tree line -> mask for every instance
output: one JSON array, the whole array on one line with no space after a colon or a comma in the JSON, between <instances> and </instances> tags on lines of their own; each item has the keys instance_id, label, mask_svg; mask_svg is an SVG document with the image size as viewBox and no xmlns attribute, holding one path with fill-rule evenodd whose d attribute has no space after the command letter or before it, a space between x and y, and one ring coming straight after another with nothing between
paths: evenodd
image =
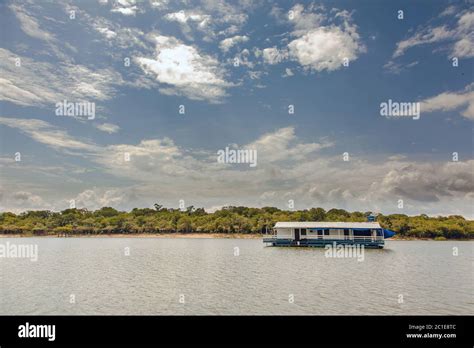
<instances>
[{"instance_id":1,"label":"tree line","mask_svg":"<svg viewBox=\"0 0 474 348\"><path fill-rule=\"evenodd\" d=\"M331 209L327 211L321 208L291 211L283 210L274 207L252 208L240 206L228 206L209 214L202 208L189 207L181 209L166 208L156 203L153 208L136 208L129 212L119 211L111 207L106 207L93 211L85 209L68 209L58 212L45 210L35 211L28 211L18 214L7 212L0 213L0 234L40 235L71 234L126 234L149 233L231 233L260 234L270 230L277 221L329 221L362 222L366 221L371 212L349 212L342 209ZM474 239L474 222L458 215L431 217L426 215L410 216L399 214L384 215L379 214L376 219L383 227L394 231L400 237L447 239Z\"/></svg>"}]
</instances>

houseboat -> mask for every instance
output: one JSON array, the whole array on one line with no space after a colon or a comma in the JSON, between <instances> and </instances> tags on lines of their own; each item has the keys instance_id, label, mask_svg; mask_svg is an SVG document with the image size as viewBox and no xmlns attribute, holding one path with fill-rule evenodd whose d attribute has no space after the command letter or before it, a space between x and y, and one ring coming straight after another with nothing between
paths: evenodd
<instances>
[{"instance_id":1,"label":"houseboat","mask_svg":"<svg viewBox=\"0 0 474 348\"><path fill-rule=\"evenodd\" d=\"M273 246L300 247L323 247L328 244L363 245L367 248L383 248L385 239L392 237L395 233L389 230L383 229L378 222L370 221L368 222L277 222L274 227L271 234L264 237L263 242L268 245Z\"/></svg>"}]
</instances>

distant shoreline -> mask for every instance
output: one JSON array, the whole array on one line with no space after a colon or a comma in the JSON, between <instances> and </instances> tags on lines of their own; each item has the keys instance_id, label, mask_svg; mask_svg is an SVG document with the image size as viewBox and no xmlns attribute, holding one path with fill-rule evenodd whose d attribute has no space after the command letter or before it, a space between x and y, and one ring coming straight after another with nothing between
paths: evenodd
<instances>
[{"instance_id":1,"label":"distant shoreline","mask_svg":"<svg viewBox=\"0 0 474 348\"><path fill-rule=\"evenodd\" d=\"M19 214L8 212L0 213L0 234L13 235L27 237L31 236L82 237L163 238L261 238L266 231L270 232L278 221L337 222L364 222L375 219L371 212L351 212L334 208L327 211L320 207L301 210L283 210L273 207L254 208L241 206L227 206L213 212L206 212L204 208L196 208L192 206L185 208L167 208L157 203L151 208L135 208L130 211L120 211L110 207L105 207L92 211L85 209L72 208L61 211L38 210L26 211ZM408 240L429 240L474 239L474 220L466 220L463 216L457 215L430 217L425 214L414 216L399 214L386 215L378 214L376 220L382 228L396 232L394 238Z\"/></svg>"},{"instance_id":2,"label":"distant shoreline","mask_svg":"<svg viewBox=\"0 0 474 348\"><path fill-rule=\"evenodd\" d=\"M0 239L3 238L148 238L179 239L258 239L262 239L266 235L250 233L249 234L241 233L151 233L125 234L122 233L118 234L72 234L67 237L59 236L56 234L44 235L22 234L0 234ZM439 240L432 238L422 238L400 237L396 236L385 240L390 241L469 241L473 241L473 239L447 239Z\"/></svg>"}]
</instances>

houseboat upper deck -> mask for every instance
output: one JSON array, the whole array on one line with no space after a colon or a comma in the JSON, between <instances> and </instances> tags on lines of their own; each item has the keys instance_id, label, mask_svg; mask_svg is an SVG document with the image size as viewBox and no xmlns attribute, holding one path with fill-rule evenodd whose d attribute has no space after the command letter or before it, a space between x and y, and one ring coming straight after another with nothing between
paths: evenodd
<instances>
[{"instance_id":1,"label":"houseboat upper deck","mask_svg":"<svg viewBox=\"0 0 474 348\"><path fill-rule=\"evenodd\" d=\"M275 225L271 235L265 237L263 241L272 246L296 246L323 247L334 242L338 244L360 244L366 247L379 248L384 248L384 239L389 238L395 234L391 231L383 229L378 222L277 222Z\"/></svg>"}]
</instances>

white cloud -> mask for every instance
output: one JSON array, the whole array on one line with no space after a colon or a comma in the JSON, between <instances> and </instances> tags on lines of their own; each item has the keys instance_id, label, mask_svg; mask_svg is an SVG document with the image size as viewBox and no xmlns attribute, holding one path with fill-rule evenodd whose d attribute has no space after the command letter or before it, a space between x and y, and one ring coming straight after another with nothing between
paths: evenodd
<instances>
[{"instance_id":1,"label":"white cloud","mask_svg":"<svg viewBox=\"0 0 474 348\"><path fill-rule=\"evenodd\" d=\"M288 57L288 51L287 51L283 49L281 50L274 46L275 47L266 48L262 50L262 56L265 63L273 65L273 64L277 64L287 59Z\"/></svg>"},{"instance_id":2,"label":"white cloud","mask_svg":"<svg viewBox=\"0 0 474 348\"><path fill-rule=\"evenodd\" d=\"M81 18L80 24L84 24L86 31L93 30L97 32L106 39L104 43L116 49L126 49L129 51L138 50L147 52L149 47L145 39L145 35L143 31L135 27L124 27L117 21L113 21L100 16L92 16L87 12L76 6L65 4L65 12L75 11L77 17ZM112 51L106 51L111 55L117 53L115 49ZM123 55L120 51L120 59L123 60Z\"/></svg>"},{"instance_id":3,"label":"white cloud","mask_svg":"<svg viewBox=\"0 0 474 348\"><path fill-rule=\"evenodd\" d=\"M144 139L132 144L99 145L87 139L82 139L44 121L1 117L0 125L14 128L42 144L62 152L73 153L91 161L98 174L113 175L115 182L126 185L136 181L141 203L149 197L175 202L177 196L188 197L202 204L217 206L228 202L258 205L261 199L275 205L290 193L307 205L339 206L343 203L358 210L378 204L390 206L399 195L423 204L415 208L415 213L431 207L431 202L442 202L448 210L467 205L466 192L472 192L468 174L472 172L472 162L422 164L402 157L391 157L389 162L353 160L342 167L340 158L333 158L320 151L333 145L330 141L302 141L291 126L257 136L240 147L255 147L258 151L258 166L252 171L248 167L218 166L215 160L215 151L187 149L170 139ZM158 36L151 51L144 40L145 34L137 28L122 28L118 23L95 17L88 24L95 35L109 45L104 51L112 51L122 62L123 56L116 48L124 48L141 63L141 68L156 81L149 85L158 86L164 93L181 95L200 100L220 101L232 85L227 80L224 63L198 48L169 37ZM14 60L17 54L0 48L0 99L27 106L50 106L52 114L54 103L63 99L76 100L87 98L94 100L108 100L114 97L116 85L126 84L117 71L66 63L57 64L35 60L22 55L22 67L15 67ZM327 52L353 52L356 57L362 51L359 36L342 11L335 16L343 22L338 25L322 10L298 7L292 31L286 38L291 46L269 47L267 51L255 49L254 53L269 63L294 60L310 70L334 70L339 66L323 65L324 60L340 58ZM183 21L194 29L199 27L207 15L211 16L202 31L217 44L230 35L240 37L239 32L247 17L238 5L232 6L220 1L207 1L207 8L184 13L200 15ZM422 112L459 109L466 118L474 119L472 88L461 91L449 91L423 101ZM84 187L70 195L90 206L126 205L130 197L124 189ZM38 189L15 188L19 195L7 195L13 207L45 206L55 200L55 185ZM28 14L18 18L23 32L44 42L55 42L54 33L43 21ZM464 38L454 40L452 50L464 56L470 55L472 18L461 13L456 27L465 33ZM103 131L113 133L119 127L105 122L95 126ZM241 50L242 63L250 67L249 50ZM245 73L256 80L263 72L246 69ZM302 68L291 69L282 67L287 76ZM129 152L132 161L124 163L123 152ZM52 192L50 199L45 199L40 190ZM30 180L32 184L41 182L39 178ZM26 172L23 162L20 170ZM78 17L85 19L81 12ZM20 175L14 179L22 180Z\"/></svg>"},{"instance_id":4,"label":"white cloud","mask_svg":"<svg viewBox=\"0 0 474 348\"><path fill-rule=\"evenodd\" d=\"M285 73L281 76L285 78L288 77L294 76L294 74L292 70L288 68L286 68L285 71Z\"/></svg>"},{"instance_id":5,"label":"white cloud","mask_svg":"<svg viewBox=\"0 0 474 348\"><path fill-rule=\"evenodd\" d=\"M245 3L243 7L241 4L234 2L227 3L226 1L222 0L204 0L202 3L202 7L204 11L208 13L212 13L213 22L217 25L235 25L241 27L248 19L248 14L244 12L248 10L245 5Z\"/></svg>"},{"instance_id":6,"label":"white cloud","mask_svg":"<svg viewBox=\"0 0 474 348\"><path fill-rule=\"evenodd\" d=\"M243 2L236 2L228 3L222 0L203 0L200 5L194 8L168 13L163 17L169 21L174 21L180 24L182 32L188 40L193 41L196 34L199 33L203 35L202 39L207 42L217 41L220 35L228 36L237 34L248 19L247 11L253 6L248 6Z\"/></svg>"},{"instance_id":7,"label":"white cloud","mask_svg":"<svg viewBox=\"0 0 474 348\"><path fill-rule=\"evenodd\" d=\"M30 207L40 206L44 203L40 196L33 194L29 192L21 191L17 191L13 196L14 200L20 201L23 206L26 205Z\"/></svg>"},{"instance_id":8,"label":"white cloud","mask_svg":"<svg viewBox=\"0 0 474 348\"><path fill-rule=\"evenodd\" d=\"M96 169L120 179L126 179L124 188L84 188L75 195L78 205L93 209L106 205L131 208L138 205L150 205L159 197L160 203L176 206L177 197L185 197L190 204L202 206L215 206L227 203L257 206L268 205L284 207L288 199L297 199L298 206L321 206L325 208L339 207L354 210L383 210L387 212L397 212L397 200L401 198L405 201L404 213L426 213L443 211L451 214L456 213L472 215L468 208L472 202L473 184L472 180L473 160L461 162L425 163L418 160L410 162L405 156L390 156L389 161L372 159L368 160L354 158L349 162L343 162L339 156L333 157L321 154L321 150L332 146L332 142L304 143L296 135L293 127L282 128L262 135L252 142L237 147L258 150L258 166L254 168L217 164L215 151L189 150L180 147L168 138L143 140L136 145L119 144L100 147L90 142L80 140L43 121L0 118L0 123L17 129L41 143L59 150L80 150L83 157L99 165ZM45 205L40 200L42 196L33 189L24 190L33 193L22 200ZM22 206L10 199L1 201L4 208ZM129 152L130 162L124 162L124 152ZM222 148L235 145L223 143ZM10 196L11 192L3 192L3 196ZM66 198L75 197L69 193Z\"/></svg>"},{"instance_id":9,"label":"white cloud","mask_svg":"<svg viewBox=\"0 0 474 348\"><path fill-rule=\"evenodd\" d=\"M461 115L469 119L474 120L474 85L472 84L466 87L463 91L453 92L445 92L433 97L422 100L420 108L422 114L424 112L445 111L449 111L461 108L466 108L461 111Z\"/></svg>"},{"instance_id":10,"label":"white cloud","mask_svg":"<svg viewBox=\"0 0 474 348\"><path fill-rule=\"evenodd\" d=\"M379 182L375 182L370 186L375 195L402 197L416 201L423 202L438 202L443 198L455 196L462 196L474 191L474 183L472 180L472 173L474 160L462 162L448 162L440 165L429 163L407 163L396 168L392 168Z\"/></svg>"},{"instance_id":11,"label":"white cloud","mask_svg":"<svg viewBox=\"0 0 474 348\"><path fill-rule=\"evenodd\" d=\"M252 69L255 67L255 63L250 60L251 54L249 50L247 49L243 49L242 51L236 54L231 58L228 58L229 65L230 64L234 64L237 58L239 65L244 66L246 66ZM251 79L256 79L254 78L260 77L260 73L252 71L248 71L248 75L249 75Z\"/></svg>"},{"instance_id":12,"label":"white cloud","mask_svg":"<svg viewBox=\"0 0 474 348\"><path fill-rule=\"evenodd\" d=\"M193 22L197 22L198 26L204 27L209 21L211 17L210 15L206 15L194 12L187 12L183 10L182 11L171 13L169 13L165 15L165 19L169 20L170 21L175 21L181 23L187 23L188 21Z\"/></svg>"},{"instance_id":13,"label":"white cloud","mask_svg":"<svg viewBox=\"0 0 474 348\"><path fill-rule=\"evenodd\" d=\"M150 4L152 8L160 10L162 9L166 9L168 7L169 1L170 0L150 0Z\"/></svg>"},{"instance_id":14,"label":"white cloud","mask_svg":"<svg viewBox=\"0 0 474 348\"><path fill-rule=\"evenodd\" d=\"M298 140L295 134L295 129L292 127L285 127L274 132L265 134L255 141L247 145L246 148L253 149L257 149L259 158L263 163L267 162L269 163L279 161L296 161L301 160L310 154L325 148L333 146L333 143L329 142L315 143L298 143Z\"/></svg>"},{"instance_id":15,"label":"white cloud","mask_svg":"<svg viewBox=\"0 0 474 348\"><path fill-rule=\"evenodd\" d=\"M199 11L188 11L180 10L182 11L169 13L164 16L165 20L172 21L179 23L182 32L186 38L190 41L194 40L193 36L193 32L197 31L202 32L206 34L213 34L212 30L209 26L212 16L207 14L203 14Z\"/></svg>"},{"instance_id":16,"label":"white cloud","mask_svg":"<svg viewBox=\"0 0 474 348\"><path fill-rule=\"evenodd\" d=\"M177 176L183 177L195 175L202 176L197 171L204 170L205 164L184 153L171 139L165 138L163 139L155 139L143 140L136 145L125 144L109 145L101 152L97 154L93 160L103 166L108 173L121 177L137 180L144 182L154 182L158 177L165 183L172 185L173 181L179 180ZM124 153L128 153L130 157L130 162L126 163L124 160Z\"/></svg>"},{"instance_id":17,"label":"white cloud","mask_svg":"<svg viewBox=\"0 0 474 348\"><path fill-rule=\"evenodd\" d=\"M458 24L457 30L461 33L468 34L472 34L472 30L474 29L474 12L467 12L463 14L462 14L459 19L457 24Z\"/></svg>"},{"instance_id":18,"label":"white cloud","mask_svg":"<svg viewBox=\"0 0 474 348\"><path fill-rule=\"evenodd\" d=\"M101 25L94 24L96 30L107 39L107 43L114 48L118 48L130 50L138 50L146 52L150 51L145 39L145 33L137 28L133 28L121 27L115 24L113 28L104 27L99 26Z\"/></svg>"},{"instance_id":19,"label":"white cloud","mask_svg":"<svg viewBox=\"0 0 474 348\"><path fill-rule=\"evenodd\" d=\"M448 6L440 15L440 17L447 16L455 14L457 10L456 6L451 5L453 6Z\"/></svg>"},{"instance_id":20,"label":"white cloud","mask_svg":"<svg viewBox=\"0 0 474 348\"><path fill-rule=\"evenodd\" d=\"M115 38L117 35L117 33L110 29L106 27L97 27L97 31L104 35L107 39Z\"/></svg>"},{"instance_id":21,"label":"white cloud","mask_svg":"<svg viewBox=\"0 0 474 348\"><path fill-rule=\"evenodd\" d=\"M111 11L112 12L121 13L122 15L129 16L135 16L138 10L138 7L136 6L137 2L136 0L117 0L114 5L114 6Z\"/></svg>"},{"instance_id":22,"label":"white cloud","mask_svg":"<svg viewBox=\"0 0 474 348\"><path fill-rule=\"evenodd\" d=\"M244 35L244 36L237 35L223 40L220 42L219 47L224 53L228 52L231 48L239 43L246 42L250 39L248 37Z\"/></svg>"},{"instance_id":23,"label":"white cloud","mask_svg":"<svg viewBox=\"0 0 474 348\"><path fill-rule=\"evenodd\" d=\"M222 98L226 96L226 89L233 85L225 80L225 72L216 58L199 52L195 47L184 44L175 38L158 35L154 37L156 44L155 58L135 57L136 61L146 74L153 76L160 85L160 90L162 93L175 95L183 95L191 99L200 100L207 100L211 102L219 102Z\"/></svg>"},{"instance_id":24,"label":"white cloud","mask_svg":"<svg viewBox=\"0 0 474 348\"><path fill-rule=\"evenodd\" d=\"M324 70L331 71L338 69L343 66L345 59L352 61L358 58L359 54L366 51L365 45L361 41L357 30L357 26L352 23L351 13L334 9L328 13L323 6L311 4L306 7L297 3L286 15L285 21L295 27L291 34L294 38L285 48L272 47L264 49L262 53L264 61L269 64L276 64L288 59L296 61L308 71L320 71ZM273 14L283 21L283 11L274 8Z\"/></svg>"},{"instance_id":25,"label":"white cloud","mask_svg":"<svg viewBox=\"0 0 474 348\"><path fill-rule=\"evenodd\" d=\"M112 9L111 12L115 12L120 13L126 16L134 16L136 13L138 9L136 6L131 6L133 7L120 7Z\"/></svg>"},{"instance_id":26,"label":"white cloud","mask_svg":"<svg viewBox=\"0 0 474 348\"><path fill-rule=\"evenodd\" d=\"M41 29L37 19L32 16L25 8L19 5L13 4L8 7L14 12L14 13L20 23L21 29L28 35L35 38L46 41L51 41L55 40L54 36L46 30Z\"/></svg>"},{"instance_id":27,"label":"white cloud","mask_svg":"<svg viewBox=\"0 0 474 348\"><path fill-rule=\"evenodd\" d=\"M129 193L125 192L124 190L114 189L107 189L95 187L91 189L87 189L80 193L74 198L75 204L77 208L85 208L89 210L95 210L99 209L103 207L116 207L121 205L129 201L131 197Z\"/></svg>"},{"instance_id":28,"label":"white cloud","mask_svg":"<svg viewBox=\"0 0 474 348\"><path fill-rule=\"evenodd\" d=\"M292 41L288 45L289 51L289 55L296 60L303 66L310 69L318 71L326 70L331 71L338 69L343 65L345 57L350 61L355 60L360 52L364 52L364 47L360 44L358 35L334 26L329 27L321 27L311 30L300 37Z\"/></svg>"},{"instance_id":29,"label":"white cloud","mask_svg":"<svg viewBox=\"0 0 474 348\"><path fill-rule=\"evenodd\" d=\"M40 195L33 193L29 191L21 190L14 190L12 191L5 187L0 187L0 210L5 211L9 211L18 214L25 211L30 210L52 209L53 207L43 199Z\"/></svg>"},{"instance_id":30,"label":"white cloud","mask_svg":"<svg viewBox=\"0 0 474 348\"><path fill-rule=\"evenodd\" d=\"M430 26L425 27L418 30L408 38L397 43L396 49L393 54L393 59L401 56L409 49L417 46L445 42L449 43L450 57L465 58L470 58L474 57L474 12L465 11L457 15L458 19L454 26L443 25L434 27ZM440 18L453 14L453 8L449 7L441 13Z\"/></svg>"},{"instance_id":31,"label":"white cloud","mask_svg":"<svg viewBox=\"0 0 474 348\"><path fill-rule=\"evenodd\" d=\"M79 140L70 135L65 131L53 126L49 123L38 119L23 119L4 117L0 117L0 124L13 128L30 137L36 141L59 150L65 150L86 151L93 152L99 150L96 146L88 142Z\"/></svg>"},{"instance_id":32,"label":"white cloud","mask_svg":"<svg viewBox=\"0 0 474 348\"><path fill-rule=\"evenodd\" d=\"M414 61L407 64L398 63L392 60L388 62L383 66L383 67L389 71L391 73L395 74L399 74L404 70L411 68L415 66L419 63L418 61Z\"/></svg>"},{"instance_id":33,"label":"white cloud","mask_svg":"<svg viewBox=\"0 0 474 348\"><path fill-rule=\"evenodd\" d=\"M462 58L470 58L474 57L474 40L471 34L471 37L466 37L459 40L454 44L451 56L453 57Z\"/></svg>"},{"instance_id":34,"label":"white cloud","mask_svg":"<svg viewBox=\"0 0 474 348\"><path fill-rule=\"evenodd\" d=\"M27 57L18 56L7 50L0 48L0 67L2 74L0 81L0 99L20 105L31 106L50 106L52 115L54 111L54 104L65 99L69 101L96 100L106 100L112 98L116 92L113 85L123 83L121 75L111 69L102 69L92 70L82 65L65 63L61 64L55 64L35 61ZM17 67L14 62L16 58L21 58L21 66Z\"/></svg>"},{"instance_id":35,"label":"white cloud","mask_svg":"<svg viewBox=\"0 0 474 348\"><path fill-rule=\"evenodd\" d=\"M41 7L31 2L20 2L17 4L13 4L9 5L9 9L14 13L19 22L20 26L24 33L31 37L42 41L42 42L47 48L40 53L50 56L54 56L64 62L72 62L72 60L66 52L76 52L75 48L67 42L63 41L64 42L59 41L54 33L55 29L50 27L52 23L58 23L65 24L62 21L43 15Z\"/></svg>"},{"instance_id":36,"label":"white cloud","mask_svg":"<svg viewBox=\"0 0 474 348\"><path fill-rule=\"evenodd\" d=\"M405 40L398 42L395 52L393 54L393 58L399 57L404 54L406 50L413 47L426 44L437 42L451 38L455 32L451 32L445 25L440 27L436 27L434 28L430 27L416 33L416 34Z\"/></svg>"},{"instance_id":37,"label":"white cloud","mask_svg":"<svg viewBox=\"0 0 474 348\"><path fill-rule=\"evenodd\" d=\"M102 123L104 124L99 124L95 125L96 128L102 131L110 134L118 132L120 129L121 128L117 125L109 123Z\"/></svg>"},{"instance_id":38,"label":"white cloud","mask_svg":"<svg viewBox=\"0 0 474 348\"><path fill-rule=\"evenodd\" d=\"M306 31L320 26L327 18L327 16L324 12L324 6L317 6L313 4L309 4L306 9L302 4L295 4L287 14L289 22L292 23L297 31Z\"/></svg>"}]
</instances>

